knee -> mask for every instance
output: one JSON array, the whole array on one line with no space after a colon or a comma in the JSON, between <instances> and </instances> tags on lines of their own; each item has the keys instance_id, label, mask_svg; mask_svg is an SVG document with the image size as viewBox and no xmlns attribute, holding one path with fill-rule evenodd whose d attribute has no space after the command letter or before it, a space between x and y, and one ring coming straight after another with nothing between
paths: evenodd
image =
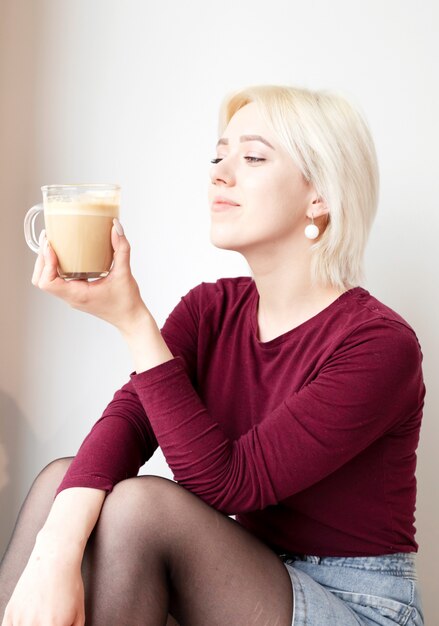
<instances>
[{"instance_id":1,"label":"knee","mask_svg":"<svg viewBox=\"0 0 439 626\"><path fill-rule=\"evenodd\" d=\"M37 476L36 481L40 481L57 483L56 487L62 480L74 457L62 457L64 458L59 458L51 462L43 468Z\"/></svg>"},{"instance_id":2,"label":"knee","mask_svg":"<svg viewBox=\"0 0 439 626\"><path fill-rule=\"evenodd\" d=\"M165 530L168 523L172 518L172 512L175 508L179 493L183 488L171 480L157 476L141 476L120 481L107 497L102 510L100 521L101 526L110 526L114 534L116 530L122 531L149 530L155 533Z\"/></svg>"},{"instance_id":3,"label":"knee","mask_svg":"<svg viewBox=\"0 0 439 626\"><path fill-rule=\"evenodd\" d=\"M107 498L107 503L119 508L122 502L132 512L139 509L145 512L158 512L162 513L165 508L169 506L169 502L176 496L176 492L182 488L176 483L168 479L162 477L151 475L139 476L121 481L115 487L113 491Z\"/></svg>"}]
</instances>

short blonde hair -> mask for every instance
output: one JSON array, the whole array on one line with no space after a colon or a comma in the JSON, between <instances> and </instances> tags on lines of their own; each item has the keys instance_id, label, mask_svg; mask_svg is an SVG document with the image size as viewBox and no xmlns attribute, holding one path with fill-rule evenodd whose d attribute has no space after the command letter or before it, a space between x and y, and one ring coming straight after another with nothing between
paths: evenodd
<instances>
[{"instance_id":1,"label":"short blonde hair","mask_svg":"<svg viewBox=\"0 0 439 626\"><path fill-rule=\"evenodd\" d=\"M378 204L379 175L375 147L368 127L362 115L346 98L336 93L273 85L259 85L249 87L227 96L221 107L219 125L220 136L234 114L245 105L253 102L257 104L263 117L302 172L304 178L314 186L317 194L325 200L329 208L329 222L324 232L312 247L311 278L314 284L346 289L359 285L363 278L363 254Z\"/></svg>"}]
</instances>

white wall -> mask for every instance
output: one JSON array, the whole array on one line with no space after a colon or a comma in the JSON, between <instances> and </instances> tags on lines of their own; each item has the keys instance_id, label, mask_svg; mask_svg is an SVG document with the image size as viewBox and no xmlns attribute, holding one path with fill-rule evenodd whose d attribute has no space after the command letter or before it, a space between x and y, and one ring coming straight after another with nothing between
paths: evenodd
<instances>
[{"instance_id":1,"label":"white wall","mask_svg":"<svg viewBox=\"0 0 439 626\"><path fill-rule=\"evenodd\" d=\"M426 608L431 621L435 612L434 565L438 560L439 509L436 485L439 398L434 373L438 371L437 218L438 81L435 59L439 58L437 31L439 18L436 0L417 3L406 0L344 0L301 2L274 0L233 1L45 0L0 0L0 94L1 270L0 493L1 520L0 551L4 548L20 503L35 473L54 457L74 454L86 433L132 370L128 352L114 328L74 310L31 287L30 279L35 258L24 242L21 223L26 209L40 200L41 184L77 181L120 182L123 188L122 221L133 249L133 269L145 300L160 324L182 294L200 281L249 272L240 256L213 249L208 242L207 186L208 170L216 135L216 114L221 97L231 89L258 82L285 83L343 91L362 106L375 136L382 176L380 210L367 252L367 288L412 323L423 345L428 392L419 458L418 542ZM147 467L147 472L173 476L159 452Z\"/></svg>"}]
</instances>

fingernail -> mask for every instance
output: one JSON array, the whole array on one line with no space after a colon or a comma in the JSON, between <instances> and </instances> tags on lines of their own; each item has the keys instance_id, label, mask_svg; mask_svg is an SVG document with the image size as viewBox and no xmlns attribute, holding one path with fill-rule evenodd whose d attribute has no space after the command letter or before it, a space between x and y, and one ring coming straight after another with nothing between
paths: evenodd
<instances>
[{"instance_id":1,"label":"fingernail","mask_svg":"<svg viewBox=\"0 0 439 626\"><path fill-rule=\"evenodd\" d=\"M44 243L44 240L46 236L46 231L47 230L43 229L40 234L39 241L39 245L40 249L41 249Z\"/></svg>"},{"instance_id":2,"label":"fingernail","mask_svg":"<svg viewBox=\"0 0 439 626\"><path fill-rule=\"evenodd\" d=\"M43 253L46 257L47 256L49 251L49 247L50 245L47 239L47 237L44 242L44 246Z\"/></svg>"},{"instance_id":3,"label":"fingernail","mask_svg":"<svg viewBox=\"0 0 439 626\"><path fill-rule=\"evenodd\" d=\"M117 218L114 218L113 221L116 231L120 237L124 235L124 230L121 224Z\"/></svg>"}]
</instances>

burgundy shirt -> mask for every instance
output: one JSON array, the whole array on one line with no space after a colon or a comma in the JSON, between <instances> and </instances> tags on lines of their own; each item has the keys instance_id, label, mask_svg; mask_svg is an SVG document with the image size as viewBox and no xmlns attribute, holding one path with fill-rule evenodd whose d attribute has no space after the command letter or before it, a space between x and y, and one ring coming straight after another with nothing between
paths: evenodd
<instances>
[{"instance_id":1,"label":"burgundy shirt","mask_svg":"<svg viewBox=\"0 0 439 626\"><path fill-rule=\"evenodd\" d=\"M415 466L425 389L421 367L422 355L415 332L399 315L358 286L350 290L308 321L268 342L259 342L257 330L258 291L252 278L242 277L201 284L184 296L166 321L161 333L175 358L131 378L117 393L83 443L58 490L80 486L111 490L118 481L134 476L160 445L176 481L217 509L231 516L274 550L324 556L364 556L416 550L414 519L416 491Z\"/></svg>"}]
</instances>

